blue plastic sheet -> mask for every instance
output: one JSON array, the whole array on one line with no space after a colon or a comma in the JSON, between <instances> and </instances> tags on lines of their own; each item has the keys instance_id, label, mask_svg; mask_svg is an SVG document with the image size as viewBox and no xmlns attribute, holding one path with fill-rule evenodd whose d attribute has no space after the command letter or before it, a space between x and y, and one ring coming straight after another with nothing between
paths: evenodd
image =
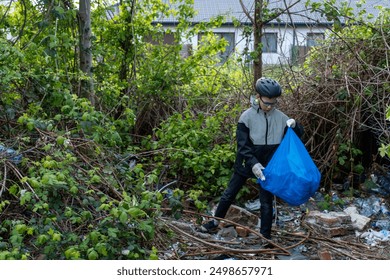
<instances>
[{"instance_id":1,"label":"blue plastic sheet","mask_svg":"<svg viewBox=\"0 0 390 280\"><path fill-rule=\"evenodd\" d=\"M321 178L321 174L311 158L300 138L296 135L292 128L288 128L287 132L275 153L266 167L263 171L266 180L262 182L259 178L257 181L262 187L264 189L269 191L289 204L293 206L297 206L306 202L309 198L315 194L319 186Z\"/></svg>"}]
</instances>

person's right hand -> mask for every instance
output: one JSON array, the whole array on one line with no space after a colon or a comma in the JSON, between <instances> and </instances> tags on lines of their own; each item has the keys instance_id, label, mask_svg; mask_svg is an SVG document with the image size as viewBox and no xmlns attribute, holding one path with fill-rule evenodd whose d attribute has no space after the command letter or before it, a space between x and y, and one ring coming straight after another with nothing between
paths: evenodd
<instances>
[{"instance_id":1,"label":"person's right hand","mask_svg":"<svg viewBox=\"0 0 390 280\"><path fill-rule=\"evenodd\" d=\"M296 123L295 119L288 119L286 122L286 124L288 127L295 128L296 124Z\"/></svg>"},{"instance_id":2,"label":"person's right hand","mask_svg":"<svg viewBox=\"0 0 390 280\"><path fill-rule=\"evenodd\" d=\"M263 181L265 180L265 177L262 171L262 170L266 169L261 165L263 164L258 163L256 164L252 167L252 171L255 176L259 179Z\"/></svg>"}]
</instances>

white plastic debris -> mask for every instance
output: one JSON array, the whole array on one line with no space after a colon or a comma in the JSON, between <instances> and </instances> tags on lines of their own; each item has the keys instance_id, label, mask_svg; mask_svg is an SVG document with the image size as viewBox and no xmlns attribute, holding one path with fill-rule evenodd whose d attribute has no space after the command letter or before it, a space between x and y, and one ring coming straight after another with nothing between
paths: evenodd
<instances>
[{"instance_id":1,"label":"white plastic debris","mask_svg":"<svg viewBox=\"0 0 390 280\"><path fill-rule=\"evenodd\" d=\"M376 246L378 242L383 242L390 241L390 232L387 230L376 231L372 229L369 229L369 230L361 234L360 237L366 239L366 243L369 245L374 246Z\"/></svg>"}]
</instances>

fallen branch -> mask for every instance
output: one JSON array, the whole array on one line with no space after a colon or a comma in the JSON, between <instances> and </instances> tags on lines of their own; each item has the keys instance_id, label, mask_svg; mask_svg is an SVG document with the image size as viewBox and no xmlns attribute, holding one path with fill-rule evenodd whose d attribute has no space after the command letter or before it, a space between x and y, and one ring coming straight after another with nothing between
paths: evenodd
<instances>
[{"instance_id":1,"label":"fallen branch","mask_svg":"<svg viewBox=\"0 0 390 280\"><path fill-rule=\"evenodd\" d=\"M287 254L290 254L287 250L282 247L271 240L268 239L258 232L248 227L242 225L233 221L223 218L216 217L204 214L191 211L187 210L183 210L183 212L196 215L200 215L204 217L216 219L222 221L223 221L228 224L233 224L231 225L239 226L252 233L264 240L273 246L281 250Z\"/></svg>"},{"instance_id":2,"label":"fallen branch","mask_svg":"<svg viewBox=\"0 0 390 280\"><path fill-rule=\"evenodd\" d=\"M275 254L275 250L277 250L277 248L267 249L238 249L227 247L209 242L204 240L200 238L198 238L186 232L171 224L167 223L166 224L166 225L175 231L190 238L195 240L208 246L220 249L226 252L241 253L250 253L257 254L255 253L270 254ZM289 255L289 252L286 253Z\"/></svg>"}]
</instances>

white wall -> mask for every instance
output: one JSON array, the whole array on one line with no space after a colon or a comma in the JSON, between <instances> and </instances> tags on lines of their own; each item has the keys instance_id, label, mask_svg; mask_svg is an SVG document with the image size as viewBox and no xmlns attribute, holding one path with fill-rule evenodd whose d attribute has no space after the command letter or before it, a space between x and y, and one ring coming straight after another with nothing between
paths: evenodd
<instances>
[{"instance_id":1,"label":"white wall","mask_svg":"<svg viewBox=\"0 0 390 280\"><path fill-rule=\"evenodd\" d=\"M294 29L290 27L280 28L273 28L269 27L264 30L264 32L277 33L277 53L263 53L263 57L262 60L263 64L285 64L290 62L291 56L291 50L292 46L306 46L306 41L307 33L325 33L325 28L310 28L301 26ZM253 48L253 41L251 45L251 51Z\"/></svg>"},{"instance_id":2,"label":"white wall","mask_svg":"<svg viewBox=\"0 0 390 280\"><path fill-rule=\"evenodd\" d=\"M263 32L277 33L278 40L277 45L277 53L263 53L263 64L267 64L269 65L282 63L283 64L289 63L291 58L291 48L293 45L298 46L306 46L306 39L307 33L312 33L316 32L320 33L324 33L327 31L323 28L311 28L303 26L295 27L295 35L294 33L294 29L290 27L267 27ZM214 29L214 32L231 33L235 33L235 49L237 53L242 53L249 42L249 51L253 51L253 35L248 41L242 34L242 29L233 26L231 27L221 27ZM194 36L182 42L184 44L190 44L195 51L198 45L198 36L194 34ZM174 26L170 28L174 30Z\"/></svg>"},{"instance_id":3,"label":"white wall","mask_svg":"<svg viewBox=\"0 0 390 280\"><path fill-rule=\"evenodd\" d=\"M234 33L235 35L235 45L236 43L235 49L240 53L244 50L245 46L245 38L243 38L241 30L237 28L232 26L233 27L222 27L214 29L214 32L229 33ZM182 43L189 44L191 43L194 49L196 49L198 45L198 36L196 35L186 41Z\"/></svg>"}]
</instances>

